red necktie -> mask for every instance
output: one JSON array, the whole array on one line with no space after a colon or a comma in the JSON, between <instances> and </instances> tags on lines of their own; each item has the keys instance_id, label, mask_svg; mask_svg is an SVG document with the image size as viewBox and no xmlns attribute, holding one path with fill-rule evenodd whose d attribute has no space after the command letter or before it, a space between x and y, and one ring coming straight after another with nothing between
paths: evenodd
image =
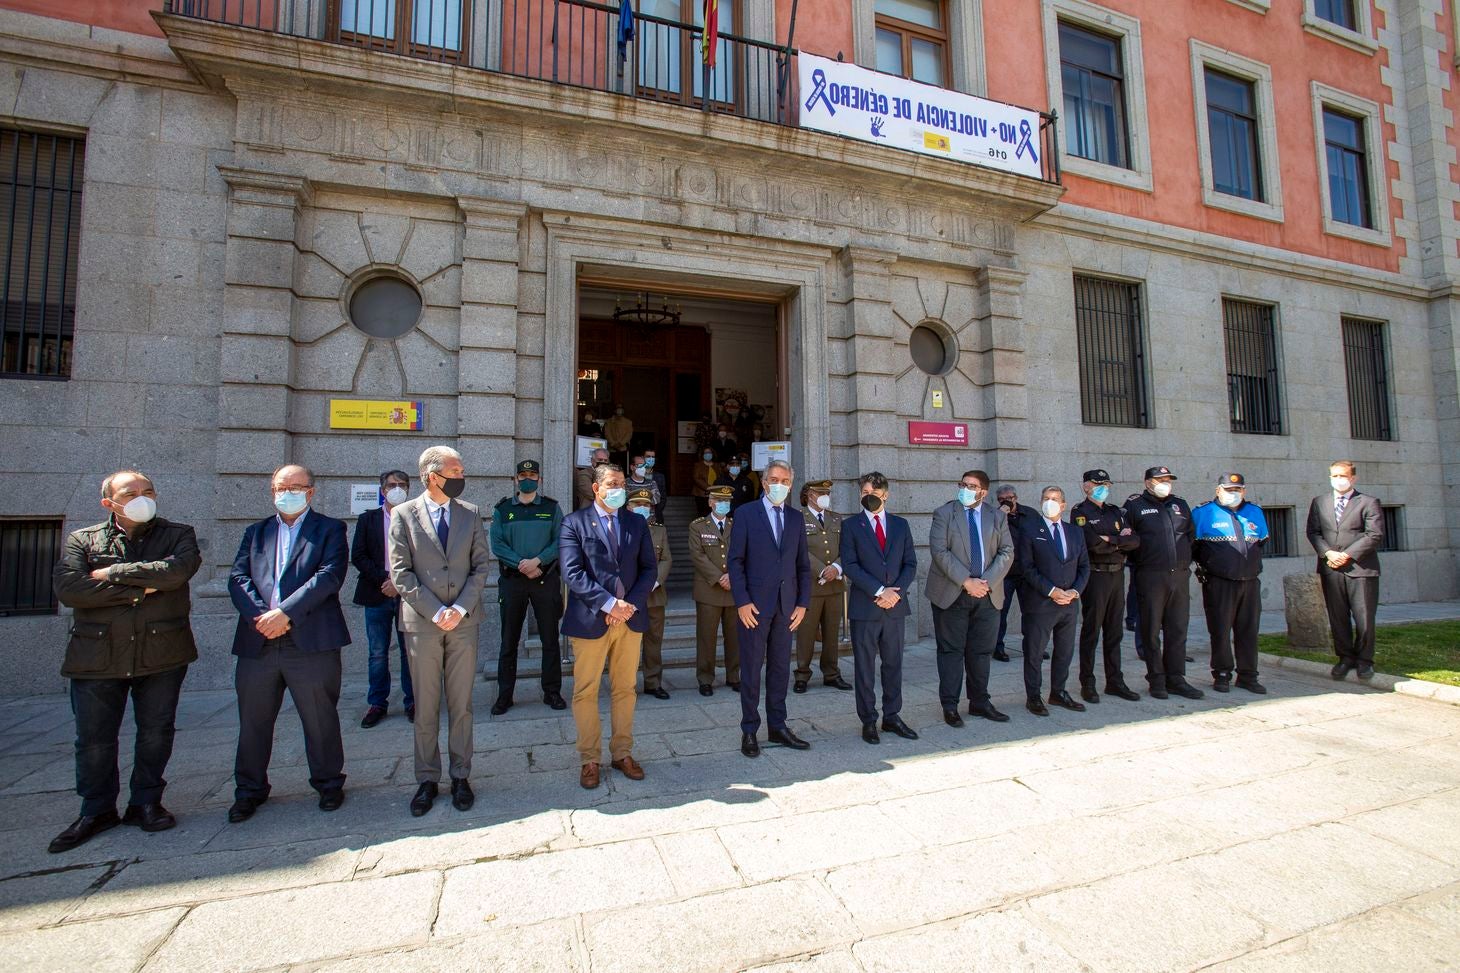
<instances>
[{"instance_id":1,"label":"red necktie","mask_svg":"<svg viewBox=\"0 0 1460 973\"><path fill-rule=\"evenodd\" d=\"M886 548L886 535L880 517L874 518L875 534L879 544L879 548L885 552Z\"/></svg>"}]
</instances>

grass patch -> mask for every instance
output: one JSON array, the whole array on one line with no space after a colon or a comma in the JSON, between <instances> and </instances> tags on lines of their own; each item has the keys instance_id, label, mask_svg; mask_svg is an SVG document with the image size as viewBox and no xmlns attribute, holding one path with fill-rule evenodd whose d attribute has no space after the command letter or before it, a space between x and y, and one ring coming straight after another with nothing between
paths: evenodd
<instances>
[{"instance_id":1,"label":"grass patch","mask_svg":"<svg viewBox=\"0 0 1460 973\"><path fill-rule=\"evenodd\" d=\"M1460 621L1451 620L1379 626L1376 631L1375 669L1380 672L1452 685L1460 686ZM1259 650L1276 655L1309 660L1331 665L1338 660L1332 653L1294 650L1288 647L1285 633L1259 635Z\"/></svg>"}]
</instances>

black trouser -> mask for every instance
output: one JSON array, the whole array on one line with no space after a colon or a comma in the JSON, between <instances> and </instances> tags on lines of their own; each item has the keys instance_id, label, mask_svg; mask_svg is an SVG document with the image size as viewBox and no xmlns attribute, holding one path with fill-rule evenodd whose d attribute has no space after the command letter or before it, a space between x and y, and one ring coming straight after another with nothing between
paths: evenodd
<instances>
[{"instance_id":1,"label":"black trouser","mask_svg":"<svg viewBox=\"0 0 1460 973\"><path fill-rule=\"evenodd\" d=\"M1260 580L1256 579L1238 580L1209 576L1203 586L1203 602L1211 645L1211 668L1214 675L1230 675L1235 666L1238 675L1255 678L1257 674L1258 642L1261 608Z\"/></svg>"},{"instance_id":2,"label":"black trouser","mask_svg":"<svg viewBox=\"0 0 1460 973\"><path fill-rule=\"evenodd\" d=\"M511 701L516 683L519 646L529 604L532 609L542 645L541 684L544 693L561 693L562 677L559 626L563 610L559 572L554 568L537 579L530 579L517 572L502 575L499 582L499 602L501 621L501 639L497 669L498 698Z\"/></svg>"},{"instance_id":3,"label":"black trouser","mask_svg":"<svg viewBox=\"0 0 1460 973\"><path fill-rule=\"evenodd\" d=\"M1138 657L1144 660L1144 643L1139 623L1139 600L1135 578L1135 572L1132 568L1129 572L1129 578L1126 591L1125 625L1133 632L1135 649Z\"/></svg>"},{"instance_id":4,"label":"black trouser","mask_svg":"<svg viewBox=\"0 0 1460 973\"><path fill-rule=\"evenodd\" d=\"M1379 589L1379 577L1352 577L1344 573L1323 569L1319 573L1336 655L1340 660L1354 665L1363 664L1372 665L1374 658L1375 621Z\"/></svg>"},{"instance_id":5,"label":"black trouser","mask_svg":"<svg viewBox=\"0 0 1460 973\"><path fill-rule=\"evenodd\" d=\"M1079 676L1081 686L1093 688L1096 684L1094 668L1096 641L1102 644L1106 687L1124 683L1120 654L1123 635L1124 591L1124 572L1120 569L1111 571L1101 570L1092 565L1087 584L1079 600L1081 608L1081 624L1079 640Z\"/></svg>"},{"instance_id":6,"label":"black trouser","mask_svg":"<svg viewBox=\"0 0 1460 973\"><path fill-rule=\"evenodd\" d=\"M235 676L240 725L235 770L235 798L266 798L270 790L268 771L274 738L275 725L286 687L302 723L311 785L320 793L344 786L344 757L337 706L341 687L341 650L302 651L289 634L266 641L260 657L237 657Z\"/></svg>"},{"instance_id":7,"label":"black trouser","mask_svg":"<svg viewBox=\"0 0 1460 973\"><path fill-rule=\"evenodd\" d=\"M75 743L76 789L82 800L81 815L92 816L115 810L120 787L118 765L118 737L129 693L132 700L134 720L137 726L128 805L159 804L166 782L163 775L173 748L176 712L180 689L187 670L186 666L135 678L71 679L70 694L77 734Z\"/></svg>"},{"instance_id":8,"label":"black trouser","mask_svg":"<svg viewBox=\"0 0 1460 973\"><path fill-rule=\"evenodd\" d=\"M850 619L850 625L853 648L855 700L858 717L864 725L873 724L878 720L876 681L880 671L882 690L882 720L898 716L902 706L902 680L904 645L904 617L891 617L884 612L884 618L873 620Z\"/></svg>"},{"instance_id":9,"label":"black trouser","mask_svg":"<svg viewBox=\"0 0 1460 973\"><path fill-rule=\"evenodd\" d=\"M1004 588L1004 597L1003 606L1000 610L998 627L996 639L996 649L1002 652L1006 651L1007 622L1010 611L1019 592L1019 580L1017 576L1011 577L1006 575L1003 582ZM1022 611L1023 606L1021 598L1020 604Z\"/></svg>"},{"instance_id":10,"label":"black trouser","mask_svg":"<svg viewBox=\"0 0 1460 973\"><path fill-rule=\"evenodd\" d=\"M1137 569L1134 579L1139 605L1138 635L1144 645L1149 685L1170 688L1185 683L1186 642L1190 611L1188 567L1173 570L1163 568Z\"/></svg>"},{"instance_id":11,"label":"black trouser","mask_svg":"<svg viewBox=\"0 0 1460 973\"><path fill-rule=\"evenodd\" d=\"M932 615L937 647L936 657L939 676L939 697L943 710L957 709L961 690L965 685L970 704L978 708L989 704L988 686L991 656L1001 612L994 607L990 597L974 598L965 591L960 591L954 603L945 609L932 605Z\"/></svg>"},{"instance_id":12,"label":"black trouser","mask_svg":"<svg viewBox=\"0 0 1460 973\"><path fill-rule=\"evenodd\" d=\"M1060 606L1047 599L1038 599L1043 603L1038 611L1026 611L1021 614L1021 627L1023 635L1023 671L1027 700L1040 699L1044 648L1052 638L1050 695L1065 690L1074 650L1079 611L1075 604Z\"/></svg>"}]
</instances>

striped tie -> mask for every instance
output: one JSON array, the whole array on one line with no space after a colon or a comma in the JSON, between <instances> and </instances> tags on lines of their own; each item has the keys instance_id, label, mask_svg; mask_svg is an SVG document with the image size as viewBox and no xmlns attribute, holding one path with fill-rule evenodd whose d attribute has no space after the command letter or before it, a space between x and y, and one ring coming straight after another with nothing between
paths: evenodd
<instances>
[{"instance_id":1,"label":"striped tie","mask_svg":"<svg viewBox=\"0 0 1460 973\"><path fill-rule=\"evenodd\" d=\"M1349 498L1345 495L1341 495L1336 499L1335 506L1335 519L1336 523L1340 522Z\"/></svg>"}]
</instances>

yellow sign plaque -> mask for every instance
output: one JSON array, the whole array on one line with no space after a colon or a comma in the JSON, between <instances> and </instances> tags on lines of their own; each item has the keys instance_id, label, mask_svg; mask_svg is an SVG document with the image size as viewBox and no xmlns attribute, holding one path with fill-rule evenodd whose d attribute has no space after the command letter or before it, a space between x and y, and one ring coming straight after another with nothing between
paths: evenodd
<instances>
[{"instance_id":1,"label":"yellow sign plaque","mask_svg":"<svg viewBox=\"0 0 1460 973\"><path fill-rule=\"evenodd\" d=\"M424 401L330 399L329 427L333 429L347 429L393 431L419 431L423 430L424 410Z\"/></svg>"}]
</instances>

